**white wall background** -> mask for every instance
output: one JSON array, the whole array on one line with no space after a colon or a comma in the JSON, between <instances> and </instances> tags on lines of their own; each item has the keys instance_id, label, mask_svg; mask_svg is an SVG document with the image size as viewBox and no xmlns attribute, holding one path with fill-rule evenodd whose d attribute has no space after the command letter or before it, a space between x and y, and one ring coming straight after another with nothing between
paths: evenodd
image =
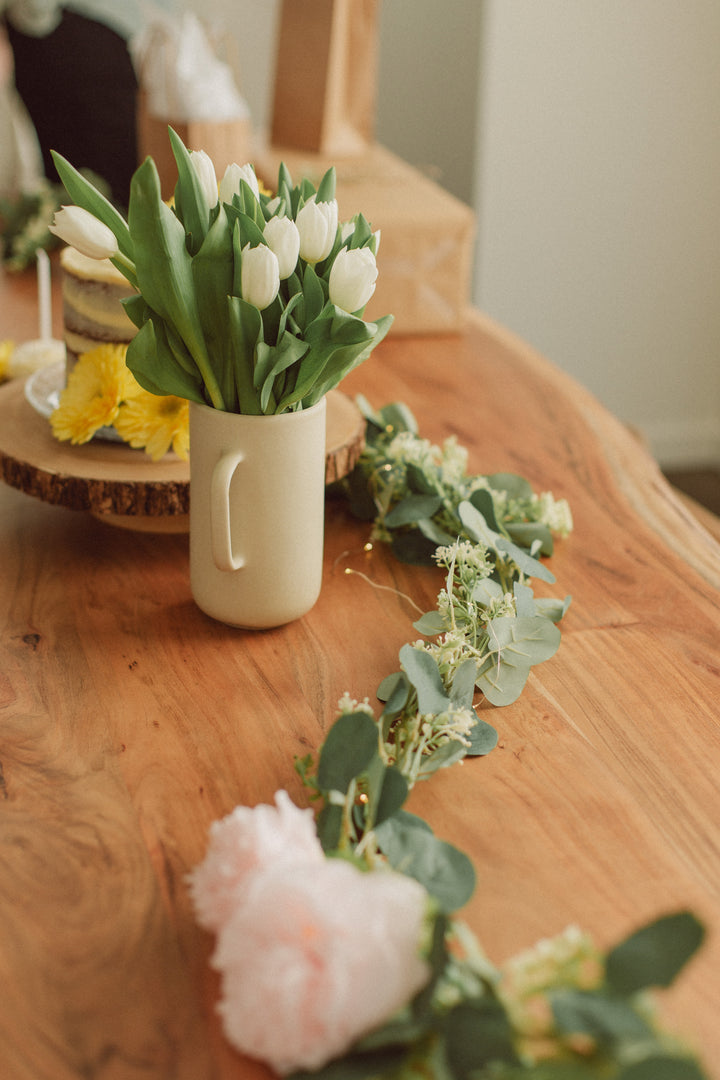
<instances>
[{"instance_id":1,"label":"white wall background","mask_svg":"<svg viewBox=\"0 0 720 1080\"><path fill-rule=\"evenodd\" d=\"M644 431L662 464L720 463L720 4L713 0L442 0L382 0L377 134L380 141L445 184L479 213L474 301L586 385L619 417ZM244 91L257 126L265 126L270 114L279 0L191 0L199 14L230 29Z\"/></svg>"}]
</instances>

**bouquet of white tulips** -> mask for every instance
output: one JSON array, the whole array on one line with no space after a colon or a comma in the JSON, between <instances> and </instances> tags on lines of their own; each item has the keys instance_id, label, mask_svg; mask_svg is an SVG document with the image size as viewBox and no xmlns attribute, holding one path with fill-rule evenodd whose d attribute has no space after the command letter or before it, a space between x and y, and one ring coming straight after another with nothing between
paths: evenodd
<instances>
[{"instance_id":1,"label":"bouquet of white tulips","mask_svg":"<svg viewBox=\"0 0 720 1080\"><path fill-rule=\"evenodd\" d=\"M132 178L127 221L63 156L53 154L60 177L74 204L57 212L52 232L91 258L109 258L138 292L123 303L138 331L127 351L127 364L142 387L157 395L174 395L230 412L266 414L309 408L368 356L389 330L392 315L368 323L361 316L375 288L378 238L361 213L347 224L338 224L334 169L327 171L317 190L307 179L295 187L284 164L280 167L276 194L261 192L252 166L229 165L219 185L210 158L202 151L189 152L173 129L169 131L179 174L172 208L162 201L158 172L151 157L141 164Z\"/></svg>"}]
</instances>

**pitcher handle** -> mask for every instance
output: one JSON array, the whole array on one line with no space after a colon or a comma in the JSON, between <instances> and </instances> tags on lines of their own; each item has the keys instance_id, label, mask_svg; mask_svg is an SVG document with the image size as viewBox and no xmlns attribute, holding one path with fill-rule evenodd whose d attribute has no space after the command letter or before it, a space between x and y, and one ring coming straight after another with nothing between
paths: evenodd
<instances>
[{"instance_id":1,"label":"pitcher handle","mask_svg":"<svg viewBox=\"0 0 720 1080\"><path fill-rule=\"evenodd\" d=\"M231 532L229 491L232 478L236 469L245 458L241 451L233 451L223 455L216 464L213 470L211 482L211 518L210 527L213 559L218 569L227 573L244 567L245 561L242 556L234 556Z\"/></svg>"}]
</instances>

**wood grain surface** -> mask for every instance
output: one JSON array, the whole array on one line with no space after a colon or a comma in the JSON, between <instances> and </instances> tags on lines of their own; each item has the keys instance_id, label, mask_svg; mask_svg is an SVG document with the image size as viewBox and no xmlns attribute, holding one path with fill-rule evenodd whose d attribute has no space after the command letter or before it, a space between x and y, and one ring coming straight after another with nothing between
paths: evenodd
<instances>
[{"instance_id":1,"label":"wood grain surface","mask_svg":"<svg viewBox=\"0 0 720 1080\"><path fill-rule=\"evenodd\" d=\"M430 608L440 585L438 571L401 566L381 547L366 553L367 527L350 518L343 503L327 499L324 585L319 601L307 617L282 629L256 633L230 629L204 616L191 601L186 538L115 530L87 514L47 504L4 485L0 487L0 950L2 1075L10 1080L261 1080L266 1070L240 1058L223 1040L215 1012L218 984L208 962L214 943L193 922L184 876L204 855L208 825L240 803L269 802L279 787L303 801L292 758L318 748L343 691L369 699L413 633L414 612L399 592ZM608 945L657 914L689 906L708 922L709 941L664 1001L670 1022L702 1051L710 1077L720 1078L720 839L718 783L720 772L720 548L671 493L643 447L584 390L501 328L473 314L463 335L386 340L342 388L380 405L402 399L416 413L422 434L437 442L452 434L469 447L472 471L514 471L571 502L576 528L551 559L558 584L545 592L573 596L557 656L534 670L519 702L486 714L501 734L492 754L454 767L415 789L410 806L474 859L479 885L464 914L496 962L575 921ZM0 295L0 337L20 337L27 284L4 281ZM375 589L344 568L355 568L399 594Z\"/></svg>"}]
</instances>

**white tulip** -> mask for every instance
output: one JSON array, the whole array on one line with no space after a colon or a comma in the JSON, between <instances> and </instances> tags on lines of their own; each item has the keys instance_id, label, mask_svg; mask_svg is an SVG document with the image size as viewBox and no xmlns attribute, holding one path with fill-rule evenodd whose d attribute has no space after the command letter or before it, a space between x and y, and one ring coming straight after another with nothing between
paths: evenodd
<instances>
[{"instance_id":1,"label":"white tulip","mask_svg":"<svg viewBox=\"0 0 720 1080\"><path fill-rule=\"evenodd\" d=\"M349 313L357 312L365 306L375 291L378 272L375 257L369 247L350 250L341 248L335 259L329 275L329 296L331 303Z\"/></svg>"},{"instance_id":2,"label":"white tulip","mask_svg":"<svg viewBox=\"0 0 720 1080\"><path fill-rule=\"evenodd\" d=\"M241 181L244 180L250 187L255 197L259 200L259 187L257 177L253 168L249 163L241 166L235 163L231 163L227 167L220 183L220 200L228 204L232 202L233 195L239 193Z\"/></svg>"},{"instance_id":3,"label":"white tulip","mask_svg":"<svg viewBox=\"0 0 720 1080\"><path fill-rule=\"evenodd\" d=\"M280 283L280 276L278 258L265 243L252 248L248 243L242 250L241 275L241 293L244 300L261 310L269 306L278 294Z\"/></svg>"},{"instance_id":4,"label":"white tulip","mask_svg":"<svg viewBox=\"0 0 720 1080\"><path fill-rule=\"evenodd\" d=\"M213 162L204 150L190 151L190 160L199 181L208 208L213 209L218 201L218 185Z\"/></svg>"},{"instance_id":5,"label":"white tulip","mask_svg":"<svg viewBox=\"0 0 720 1080\"><path fill-rule=\"evenodd\" d=\"M309 263L321 262L330 254L336 237L338 222L338 208L336 200L317 203L314 194L303 206L297 214L296 222L300 235L300 256Z\"/></svg>"},{"instance_id":6,"label":"white tulip","mask_svg":"<svg viewBox=\"0 0 720 1080\"><path fill-rule=\"evenodd\" d=\"M51 232L89 258L98 259L113 258L118 252L118 243L111 229L83 208L75 206L65 206L55 213L53 224L49 228Z\"/></svg>"},{"instance_id":7,"label":"white tulip","mask_svg":"<svg viewBox=\"0 0 720 1080\"><path fill-rule=\"evenodd\" d=\"M270 249L274 252L278 259L280 280L285 280L294 272L298 259L300 247L300 234L296 225L289 217L273 217L266 224L263 235Z\"/></svg>"}]
</instances>

